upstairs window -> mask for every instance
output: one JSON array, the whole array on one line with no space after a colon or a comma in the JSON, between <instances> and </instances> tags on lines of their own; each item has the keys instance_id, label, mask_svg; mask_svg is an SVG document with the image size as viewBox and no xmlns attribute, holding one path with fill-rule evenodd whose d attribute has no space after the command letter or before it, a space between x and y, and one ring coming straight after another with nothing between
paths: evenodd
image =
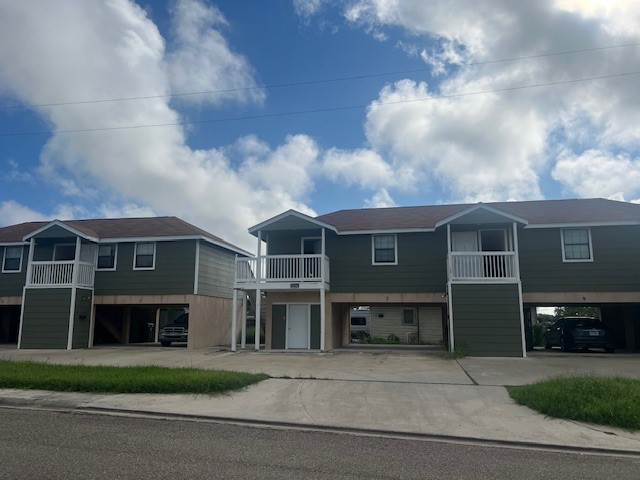
<instances>
[{"instance_id":1,"label":"upstairs window","mask_svg":"<svg viewBox=\"0 0 640 480\"><path fill-rule=\"evenodd\" d=\"M153 270L155 267L155 242L139 242L135 244L134 269L141 270Z\"/></svg>"},{"instance_id":2,"label":"upstairs window","mask_svg":"<svg viewBox=\"0 0 640 480\"><path fill-rule=\"evenodd\" d=\"M578 262L593 261L593 256L590 229L562 229L562 253L564 262Z\"/></svg>"},{"instance_id":3,"label":"upstairs window","mask_svg":"<svg viewBox=\"0 0 640 480\"><path fill-rule=\"evenodd\" d=\"M386 234L384 235L372 235L372 261L373 265L397 265L397 238L395 234Z\"/></svg>"},{"instance_id":4,"label":"upstairs window","mask_svg":"<svg viewBox=\"0 0 640 480\"><path fill-rule=\"evenodd\" d=\"M108 244L106 245L99 245L98 250L98 259L97 270L115 270L116 264L116 260L117 244Z\"/></svg>"},{"instance_id":5,"label":"upstairs window","mask_svg":"<svg viewBox=\"0 0 640 480\"><path fill-rule=\"evenodd\" d=\"M23 249L21 246L9 246L4 248L4 255L2 267L2 272L4 273L21 272L22 257L22 253Z\"/></svg>"}]
</instances>

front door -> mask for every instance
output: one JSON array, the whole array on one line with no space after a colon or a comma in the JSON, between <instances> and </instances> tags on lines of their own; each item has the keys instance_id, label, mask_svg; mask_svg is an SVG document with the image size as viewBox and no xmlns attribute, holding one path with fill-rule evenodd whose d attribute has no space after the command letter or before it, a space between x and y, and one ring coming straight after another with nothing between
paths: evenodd
<instances>
[{"instance_id":1,"label":"front door","mask_svg":"<svg viewBox=\"0 0 640 480\"><path fill-rule=\"evenodd\" d=\"M288 306L287 325L287 343L286 348L291 349L309 349L309 331L310 325L309 305L295 305L293 304Z\"/></svg>"},{"instance_id":2,"label":"front door","mask_svg":"<svg viewBox=\"0 0 640 480\"><path fill-rule=\"evenodd\" d=\"M478 245L478 236L476 231L460 231L451 233L452 247L452 251L459 252L476 252L479 250Z\"/></svg>"}]
</instances>

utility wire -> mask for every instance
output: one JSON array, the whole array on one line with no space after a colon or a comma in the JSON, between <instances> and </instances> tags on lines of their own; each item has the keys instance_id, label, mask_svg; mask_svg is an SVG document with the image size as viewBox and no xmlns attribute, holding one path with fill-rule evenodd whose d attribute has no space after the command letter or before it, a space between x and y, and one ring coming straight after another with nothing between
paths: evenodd
<instances>
[{"instance_id":1,"label":"utility wire","mask_svg":"<svg viewBox=\"0 0 640 480\"><path fill-rule=\"evenodd\" d=\"M332 83L376 77L425 72L431 70L431 66L424 68L373 73L324 79L293 82L272 84L261 86L244 87L191 92L181 92L168 94L88 100L45 103L38 104L18 105L0 106L0 110L9 110L64 106L86 104L92 104L165 98L174 98L192 96L261 90ZM527 56L506 58L501 59L467 63L461 67L468 67L548 57L632 47L640 46L640 43L629 43L631 44L615 45L565 51L537 54Z\"/></svg>"},{"instance_id":2,"label":"utility wire","mask_svg":"<svg viewBox=\"0 0 640 480\"><path fill-rule=\"evenodd\" d=\"M370 104L357 105L282 112L234 117L154 124L107 127L31 132L21 132L0 133L0 137L34 136L39 135L50 135L68 133L76 133L123 130L147 128L203 124L222 123L236 121L291 116L305 114L363 109L368 108ZM640 75L640 71L622 73L543 83L484 90L432 96L414 99L388 102L382 102L371 104L372 109L376 107L445 99L456 98L493 93L500 93L519 90L554 86L607 79Z\"/></svg>"}]
</instances>

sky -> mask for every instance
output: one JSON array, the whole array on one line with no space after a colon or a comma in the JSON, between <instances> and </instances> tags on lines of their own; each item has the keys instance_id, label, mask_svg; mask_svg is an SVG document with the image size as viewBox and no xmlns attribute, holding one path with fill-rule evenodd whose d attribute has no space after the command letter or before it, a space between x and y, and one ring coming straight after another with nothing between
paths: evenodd
<instances>
[{"instance_id":1,"label":"sky","mask_svg":"<svg viewBox=\"0 0 640 480\"><path fill-rule=\"evenodd\" d=\"M253 252L255 243L246 228L291 208L313 216L341 209L468 202L602 197L640 203L640 2L633 0L335 0L0 0L0 227L31 220L175 215Z\"/></svg>"}]
</instances>

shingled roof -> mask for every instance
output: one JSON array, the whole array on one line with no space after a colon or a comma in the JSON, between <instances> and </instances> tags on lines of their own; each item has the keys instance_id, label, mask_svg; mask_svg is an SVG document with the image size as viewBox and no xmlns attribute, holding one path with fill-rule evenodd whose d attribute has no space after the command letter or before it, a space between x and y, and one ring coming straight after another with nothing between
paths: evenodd
<instances>
[{"instance_id":1,"label":"shingled roof","mask_svg":"<svg viewBox=\"0 0 640 480\"><path fill-rule=\"evenodd\" d=\"M238 247L222 239L179 218L172 216L161 217L70 220L59 222L86 235L100 240L121 239L175 237L200 237L213 243L239 253L250 254ZM27 222L19 224L0 228L0 243L17 243L22 242L24 238L33 232L51 223L52 222Z\"/></svg>"},{"instance_id":2,"label":"shingled roof","mask_svg":"<svg viewBox=\"0 0 640 480\"><path fill-rule=\"evenodd\" d=\"M434 229L439 222L478 205L486 205L509 214L526 220L529 227L559 224L577 224L640 223L640 205L598 198L588 199L549 200L515 202L495 202L480 204L459 204L424 206L342 210L316 217L316 220L332 225L341 233L364 231L428 229Z\"/></svg>"}]
</instances>

